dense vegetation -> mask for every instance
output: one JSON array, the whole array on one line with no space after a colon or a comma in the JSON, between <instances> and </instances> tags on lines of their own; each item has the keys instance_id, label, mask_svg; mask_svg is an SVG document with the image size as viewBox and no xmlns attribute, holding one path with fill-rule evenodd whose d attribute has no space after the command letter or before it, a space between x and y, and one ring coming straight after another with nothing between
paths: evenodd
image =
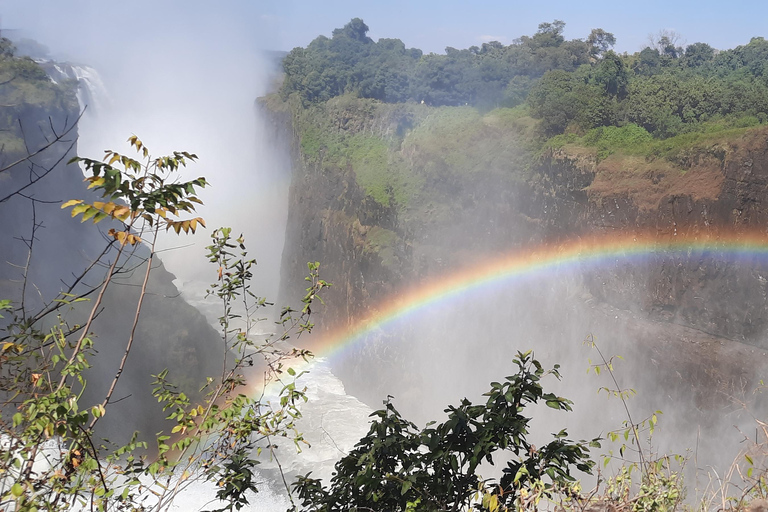
<instances>
[{"instance_id":1,"label":"dense vegetation","mask_svg":"<svg viewBox=\"0 0 768 512\"><path fill-rule=\"evenodd\" d=\"M281 89L283 100L293 95L299 97L305 107L348 93L389 103L413 102L431 105L469 105L481 108L508 107L527 102L532 116L540 121L546 137L573 131L581 134L592 128L636 126L658 139L698 130L709 121L733 127L757 125L768 120L768 42L763 38L753 38L748 44L720 52L704 42L678 46L676 34L662 33L640 52L620 55L611 50L616 40L612 33L596 28L584 39L566 40L563 36L564 22L541 23L535 35L521 37L509 45L493 42L460 50L448 47L445 54L425 54L419 49L407 49L400 39L380 39L377 43L367 37L368 27L357 17L340 29L334 30L331 38L319 36L305 48L295 48L284 59L285 80Z\"/></svg>"},{"instance_id":2,"label":"dense vegetation","mask_svg":"<svg viewBox=\"0 0 768 512\"><path fill-rule=\"evenodd\" d=\"M284 97L296 92L306 103L326 100L353 91L362 97L391 102L417 101L432 105L472 105L493 106L501 104L511 106L522 102L532 82L551 69L573 71L601 54L616 41L612 35L600 29L593 30L586 41L578 40L566 41L562 35L565 24L561 21L541 24L537 33L530 37L524 36L510 46L492 42L462 50L448 47L445 55L425 54L419 49L407 49L400 39L380 39L377 43L367 37L368 27L357 17L342 28L334 30L332 38L319 36L306 48L294 48L284 60L286 79L282 89Z\"/></svg>"}]
</instances>

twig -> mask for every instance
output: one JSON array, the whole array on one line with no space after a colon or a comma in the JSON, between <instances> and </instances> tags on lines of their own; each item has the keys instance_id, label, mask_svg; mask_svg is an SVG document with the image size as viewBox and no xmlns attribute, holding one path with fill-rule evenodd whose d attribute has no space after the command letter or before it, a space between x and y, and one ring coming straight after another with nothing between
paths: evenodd
<instances>
[{"instance_id":1,"label":"twig","mask_svg":"<svg viewBox=\"0 0 768 512\"><path fill-rule=\"evenodd\" d=\"M123 372L127 359L132 347L135 338L135 334L139 319L148 284L155 247L159 225L155 229L154 237L152 243L149 256L146 263L147 266L143 281L135 315L127 344L116 374L111 384L106 396L101 405L104 409L108 404L110 399ZM92 430L100 416L94 416L89 426L89 430Z\"/></svg>"}]
</instances>

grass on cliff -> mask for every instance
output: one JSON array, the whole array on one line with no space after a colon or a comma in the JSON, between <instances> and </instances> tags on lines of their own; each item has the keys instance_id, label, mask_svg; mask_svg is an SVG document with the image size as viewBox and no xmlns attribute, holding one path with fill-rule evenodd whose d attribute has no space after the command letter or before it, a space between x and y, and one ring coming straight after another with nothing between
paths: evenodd
<instances>
[{"instance_id":1,"label":"grass on cliff","mask_svg":"<svg viewBox=\"0 0 768 512\"><path fill-rule=\"evenodd\" d=\"M397 105L380 103L374 100L356 98L352 96L341 96L322 104L314 105L307 109L294 108L294 128L299 136L302 156L306 163L330 170L352 171L357 182L367 195L383 206L404 207L411 201L420 184L407 170L397 151L405 133L424 115L425 107L418 105Z\"/></svg>"},{"instance_id":2,"label":"grass on cliff","mask_svg":"<svg viewBox=\"0 0 768 512\"><path fill-rule=\"evenodd\" d=\"M388 104L347 95L307 108L294 107L294 128L299 136L301 153L306 163L328 170L352 171L359 186L379 204L404 210L427 201L441 201L440 191L456 190L479 175L501 174L510 179L518 179L531 169L528 143L535 124L523 107L497 109L483 115L472 107L431 107L419 104ZM276 99L266 99L267 107L277 111L286 107Z\"/></svg>"},{"instance_id":3,"label":"grass on cliff","mask_svg":"<svg viewBox=\"0 0 768 512\"><path fill-rule=\"evenodd\" d=\"M597 160L601 161L614 154L644 157L650 159L661 158L674 161L683 153L698 146L722 142L731 142L761 126L760 122L755 116L740 116L736 117L723 118L698 125L696 130L665 139L654 138L646 129L632 123L621 127L614 126L594 128L581 135L573 133L558 135L547 140L543 145L543 150L560 149L566 146L592 148L596 153Z\"/></svg>"}]
</instances>

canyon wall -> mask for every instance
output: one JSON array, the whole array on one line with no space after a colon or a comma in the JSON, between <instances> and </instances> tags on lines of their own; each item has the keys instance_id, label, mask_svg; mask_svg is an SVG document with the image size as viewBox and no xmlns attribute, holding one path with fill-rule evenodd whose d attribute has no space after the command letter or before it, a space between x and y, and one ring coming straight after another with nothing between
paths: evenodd
<instances>
[{"instance_id":1,"label":"canyon wall","mask_svg":"<svg viewBox=\"0 0 768 512\"><path fill-rule=\"evenodd\" d=\"M110 228L123 229L120 223L106 219L97 225L74 218L60 204L71 199L100 200L99 196L86 188L80 166L67 163L77 152L77 121L80 111L76 96L78 84L72 80L52 81L34 61L4 56L0 61L0 76L15 68L15 75L0 86L0 99L8 106L1 121L0 190L0 298L13 301L14 312L4 312L3 327L14 318L22 322L59 301L71 300L74 295L85 294L87 301L64 305L31 327L45 332L60 320L73 327L84 324L109 264L117 252L115 247L105 251L111 238L106 233ZM126 369L113 396L115 403L99 426L101 434L116 442L128 439L136 429L152 434L164 428L165 413L151 394L153 375L170 368L169 380L177 383L191 396L196 396L205 376L218 372L223 357L218 335L199 312L184 301L173 282L175 277L155 258L145 301ZM107 291L89 335L95 342L84 400L101 402L117 370L131 331L149 249L140 245L129 249L131 256L122 258L124 270L116 276ZM3 331L0 335L7 341L18 331ZM73 283L72 296L61 296ZM77 277L90 267L89 273L78 282ZM101 257L101 263L91 264Z\"/></svg>"},{"instance_id":2,"label":"canyon wall","mask_svg":"<svg viewBox=\"0 0 768 512\"><path fill-rule=\"evenodd\" d=\"M594 149L565 146L536 153L526 148L532 129L529 119L512 117L502 109L482 115L454 109L401 105L399 117L392 114L395 107L364 100L340 100L310 114L272 101L265 103L276 126L290 142L295 163L282 273L285 296L297 298L306 261L320 261L323 277L334 284L319 326L331 329L367 316L380 300L407 285L412 285L496 254L508 253L526 246L600 234L623 233L654 234L660 246L676 237L717 239L719 233L746 234L764 231L768 209L763 205L768 175L768 130L758 127L708 139L665 157L613 155L599 157ZM739 261L677 257L649 258L639 264L616 263L587 273L585 281L589 293L600 301L650 317L761 346L768 316L767 266L756 256L744 255ZM415 176L386 184L390 201L382 200L365 174L375 162L370 152L361 157L335 149L327 141L353 148L362 135L385 141L387 163L379 173ZM309 128L326 131L321 137Z\"/></svg>"}]
</instances>

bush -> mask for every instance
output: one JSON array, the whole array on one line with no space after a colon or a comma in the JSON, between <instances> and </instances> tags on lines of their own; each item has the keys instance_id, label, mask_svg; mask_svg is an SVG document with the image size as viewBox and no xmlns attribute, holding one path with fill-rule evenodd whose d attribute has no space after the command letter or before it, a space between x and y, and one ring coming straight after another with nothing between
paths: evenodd
<instances>
[{"instance_id":1,"label":"bush","mask_svg":"<svg viewBox=\"0 0 768 512\"><path fill-rule=\"evenodd\" d=\"M321 512L365 510L410 511L432 511L476 509L498 510L502 507L515 507L551 493L557 488L573 481L572 468L589 473L594 465L589 455L589 447L599 447L598 440L574 442L568 439L566 430L559 431L551 442L537 449L527 439L530 417L524 415L525 408L541 402L557 410L570 411L572 402L543 390L540 382L547 374L559 378L558 366L546 371L530 352L519 353L514 361L518 371L503 382L493 382L484 405L475 405L466 399L446 409L448 420L439 424L431 423L421 430L401 416L389 399L384 408L371 414L375 418L367 435L359 441L354 450L339 461L329 488L307 475L298 479L294 486L301 502L301 511ZM481 479L477 472L482 461L491 463L503 451L508 461L498 482Z\"/></svg>"}]
</instances>

